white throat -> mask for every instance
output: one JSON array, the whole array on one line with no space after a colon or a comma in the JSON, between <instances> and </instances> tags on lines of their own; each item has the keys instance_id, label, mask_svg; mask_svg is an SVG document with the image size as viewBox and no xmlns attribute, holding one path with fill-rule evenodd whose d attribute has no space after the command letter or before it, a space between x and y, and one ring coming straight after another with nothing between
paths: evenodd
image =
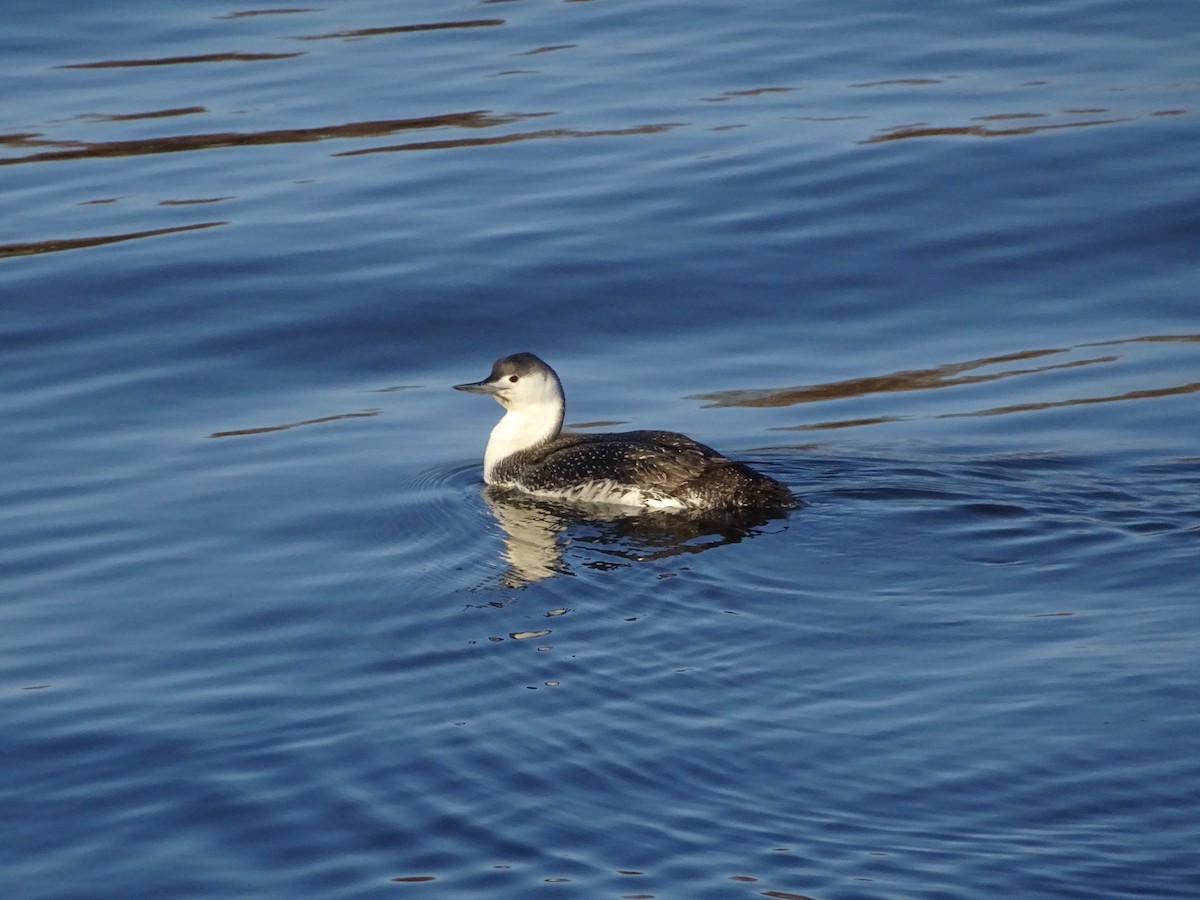
<instances>
[{"instance_id":1,"label":"white throat","mask_svg":"<svg viewBox=\"0 0 1200 900\"><path fill-rule=\"evenodd\" d=\"M491 432L484 458L484 481L488 484L495 483L495 471L500 462L514 453L548 442L559 434L564 416L564 405L560 397L532 403L525 403L519 410L510 408Z\"/></svg>"}]
</instances>

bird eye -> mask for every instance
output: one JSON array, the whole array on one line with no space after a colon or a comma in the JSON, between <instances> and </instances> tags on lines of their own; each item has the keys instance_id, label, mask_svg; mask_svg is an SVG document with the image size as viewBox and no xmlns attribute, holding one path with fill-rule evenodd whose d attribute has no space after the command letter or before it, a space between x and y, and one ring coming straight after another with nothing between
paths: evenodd
<instances>
[{"instance_id":1,"label":"bird eye","mask_svg":"<svg viewBox=\"0 0 1200 900\"><path fill-rule=\"evenodd\" d=\"M519 378L519 376L515 375L511 375L508 379L510 383L514 383L518 382Z\"/></svg>"}]
</instances>

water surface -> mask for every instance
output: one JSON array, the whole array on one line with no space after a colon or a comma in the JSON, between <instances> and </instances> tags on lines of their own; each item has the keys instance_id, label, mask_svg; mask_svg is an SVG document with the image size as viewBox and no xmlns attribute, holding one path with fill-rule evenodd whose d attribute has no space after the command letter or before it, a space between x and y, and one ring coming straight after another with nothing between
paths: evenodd
<instances>
[{"instance_id":1,"label":"water surface","mask_svg":"<svg viewBox=\"0 0 1200 900\"><path fill-rule=\"evenodd\" d=\"M18 3L0 40L0 303L0 492L1 894L25 898L164 896L715 897L1192 897L1200 874L1197 558L1200 523L1197 106L1196 14L1173 3L843 5L582 2L355 3L319 7ZM562 375L575 428L681 430L786 481L806 502L785 517L727 522L588 516L550 504L496 501L481 490L479 461L498 407L449 391L517 350L537 351Z\"/></svg>"}]
</instances>

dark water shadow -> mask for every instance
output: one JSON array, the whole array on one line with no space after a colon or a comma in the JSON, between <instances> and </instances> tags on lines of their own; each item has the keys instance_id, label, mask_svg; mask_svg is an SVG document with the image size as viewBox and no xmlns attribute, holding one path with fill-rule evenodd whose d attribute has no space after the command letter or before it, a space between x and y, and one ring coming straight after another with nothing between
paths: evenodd
<instances>
[{"instance_id":1,"label":"dark water shadow","mask_svg":"<svg viewBox=\"0 0 1200 900\"><path fill-rule=\"evenodd\" d=\"M765 531L786 528L789 511L768 509L686 513L647 512L608 504L575 504L540 499L515 491L486 488L482 495L504 534L503 560L506 567L500 579L505 587L519 587L556 576L576 574L576 569L609 570L659 560L701 553L722 546L738 543Z\"/></svg>"}]
</instances>

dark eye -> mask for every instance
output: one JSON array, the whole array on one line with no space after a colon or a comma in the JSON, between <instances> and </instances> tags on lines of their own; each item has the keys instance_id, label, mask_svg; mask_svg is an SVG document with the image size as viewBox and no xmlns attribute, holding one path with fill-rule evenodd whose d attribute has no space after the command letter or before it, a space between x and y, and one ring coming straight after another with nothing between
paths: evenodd
<instances>
[{"instance_id":1,"label":"dark eye","mask_svg":"<svg viewBox=\"0 0 1200 900\"><path fill-rule=\"evenodd\" d=\"M510 383L514 383L518 382L519 378L519 376L515 375L511 375L508 379Z\"/></svg>"}]
</instances>

